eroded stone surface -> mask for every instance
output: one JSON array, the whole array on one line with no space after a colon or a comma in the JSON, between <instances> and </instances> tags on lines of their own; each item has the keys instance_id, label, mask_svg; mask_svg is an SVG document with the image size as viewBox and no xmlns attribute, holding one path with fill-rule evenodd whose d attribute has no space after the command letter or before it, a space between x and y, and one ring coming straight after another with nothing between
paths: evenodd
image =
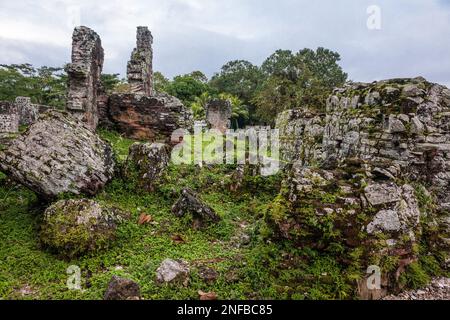
<instances>
[{"instance_id":1,"label":"eroded stone surface","mask_svg":"<svg viewBox=\"0 0 450 320\"><path fill-rule=\"evenodd\" d=\"M31 103L31 99L28 97L17 97L15 100L15 105L16 105L19 116L19 124L22 125L29 125L36 121L38 118L39 114L39 110L37 106Z\"/></svg>"},{"instance_id":2,"label":"eroded stone surface","mask_svg":"<svg viewBox=\"0 0 450 320\"><path fill-rule=\"evenodd\" d=\"M280 141L280 154L282 163L289 163L295 160L302 160L303 163L307 164L311 162L311 160L320 159L322 154L322 140L325 123L323 116L306 110L288 110L279 114L277 118L275 127L279 129Z\"/></svg>"},{"instance_id":3,"label":"eroded stone surface","mask_svg":"<svg viewBox=\"0 0 450 320\"><path fill-rule=\"evenodd\" d=\"M113 152L110 146L102 140L84 124L67 113L50 110L40 116L39 120L30 126L27 131L11 143L9 147L0 153L0 169L16 180L46 198L52 198L64 192L69 192L77 194L83 193L94 195L110 180L114 172L114 165Z\"/></svg>"},{"instance_id":4,"label":"eroded stone surface","mask_svg":"<svg viewBox=\"0 0 450 320\"><path fill-rule=\"evenodd\" d=\"M14 104L13 104L9 102L5 102L1 101L0 104L0 133L13 133L18 132L19 128L19 120L20 118L17 109Z\"/></svg>"},{"instance_id":5,"label":"eroded stone surface","mask_svg":"<svg viewBox=\"0 0 450 320\"><path fill-rule=\"evenodd\" d=\"M393 183L386 183L382 184L378 183L376 184L371 184L365 188L365 195L371 205L375 206L383 204L386 204L399 201L400 200L400 196L398 187Z\"/></svg>"}]
</instances>

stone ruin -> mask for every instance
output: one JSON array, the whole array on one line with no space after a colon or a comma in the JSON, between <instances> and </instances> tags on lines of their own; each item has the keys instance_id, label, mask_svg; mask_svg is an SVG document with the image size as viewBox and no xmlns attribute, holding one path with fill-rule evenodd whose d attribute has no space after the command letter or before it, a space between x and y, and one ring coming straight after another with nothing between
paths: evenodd
<instances>
[{"instance_id":1,"label":"stone ruin","mask_svg":"<svg viewBox=\"0 0 450 320\"><path fill-rule=\"evenodd\" d=\"M399 286L399 277L408 265L418 261L418 253L413 249L420 243L427 243L428 247L442 257L440 262L450 267L450 225L450 90L444 86L428 82L422 78L409 79L395 79L369 83L348 83L342 88L336 88L328 100L325 113L308 110L288 110L279 115L277 123L281 138L280 145L282 157L288 164L284 188L277 199L277 206L266 219L277 237L323 249L330 245L326 240L342 245L346 252L359 249L365 262L383 267L382 288L378 290L367 290L364 278L358 282L359 296L364 299L382 297ZM386 259L398 259L398 265L392 270L387 270L384 266ZM331 224L334 232L327 234L317 226ZM433 203L432 207L424 207L424 198ZM352 257L341 257L350 261Z\"/></svg>"},{"instance_id":2,"label":"stone ruin","mask_svg":"<svg viewBox=\"0 0 450 320\"><path fill-rule=\"evenodd\" d=\"M88 124L92 131L96 129L98 122L97 98L104 58L104 52L101 44L101 40L97 33L86 27L76 27L73 34L72 53L72 63L67 66L66 70L68 74L68 91L67 109L77 118Z\"/></svg>"},{"instance_id":3,"label":"stone ruin","mask_svg":"<svg viewBox=\"0 0 450 320\"><path fill-rule=\"evenodd\" d=\"M19 115L19 124L22 125L28 126L38 120L39 114L51 109L51 107L45 105L35 104L31 103L31 98L27 97L23 97L19 96L21 97L16 97L15 102L16 107Z\"/></svg>"},{"instance_id":4,"label":"stone ruin","mask_svg":"<svg viewBox=\"0 0 450 320\"><path fill-rule=\"evenodd\" d=\"M153 94L153 71L152 67L153 53L152 49L153 37L147 27L137 27L137 45L131 54L131 58L127 65L127 74L128 82L131 88L131 92L135 94L140 94L150 96Z\"/></svg>"},{"instance_id":5,"label":"stone ruin","mask_svg":"<svg viewBox=\"0 0 450 320\"><path fill-rule=\"evenodd\" d=\"M19 122L20 118L15 104L8 102L0 102L0 134L4 133L8 134L9 133L15 133L19 131Z\"/></svg>"},{"instance_id":6,"label":"stone ruin","mask_svg":"<svg viewBox=\"0 0 450 320\"><path fill-rule=\"evenodd\" d=\"M192 113L177 98L161 93L155 93L153 89L152 50L153 37L147 27L137 27L137 44L127 65L127 73L130 89L129 93L108 95L100 80L104 56L100 38L95 32L86 27L77 27L73 35L72 62L67 68L69 89L67 108L71 113L84 122L94 131L99 123L103 127L116 130L130 138L154 141L169 141L173 131L180 128L192 128Z\"/></svg>"},{"instance_id":7,"label":"stone ruin","mask_svg":"<svg viewBox=\"0 0 450 320\"><path fill-rule=\"evenodd\" d=\"M183 105L181 101L174 97L163 93L158 93L153 91L152 50L153 37L147 27L137 27L137 45L132 54L127 69L128 80L131 88L129 93L108 95L101 81L101 74L103 66L104 54L100 38L97 33L87 27L81 26L74 29L72 48L72 63L65 68L68 74L68 92L66 110L76 118L87 124L90 129L94 131L99 123L103 127L116 130L130 138L153 141L169 142L173 131L181 128L186 129L191 129L193 125L193 116L191 110ZM21 125L30 125L38 119L39 114L51 108L31 103L31 99L27 97L17 97L16 102L2 111L1 117L0 132L17 132L19 127L15 125L16 117ZM14 113L9 112L14 109Z\"/></svg>"},{"instance_id":8,"label":"stone ruin","mask_svg":"<svg viewBox=\"0 0 450 320\"><path fill-rule=\"evenodd\" d=\"M0 102L0 138L2 144L9 144L11 141L19 131L20 126L28 126L37 121L39 114L49 109L50 107L42 105L32 104L30 97L17 97L14 103L8 102Z\"/></svg>"},{"instance_id":9,"label":"stone ruin","mask_svg":"<svg viewBox=\"0 0 450 320\"><path fill-rule=\"evenodd\" d=\"M210 127L213 129L219 130L220 132L225 133L227 129L231 128L231 123L230 121L232 113L232 108L230 100L215 99L211 99L213 100L209 101L206 107L206 120Z\"/></svg>"},{"instance_id":10,"label":"stone ruin","mask_svg":"<svg viewBox=\"0 0 450 320\"><path fill-rule=\"evenodd\" d=\"M193 125L193 116L191 110L185 107L179 99L164 93L158 93L153 91L152 50L153 37L147 27L137 27L137 46L133 51L131 59L128 63L127 74L131 92L113 94L109 96L101 95L97 102L100 118L100 124L107 128L116 130L128 137L134 139L164 142L169 142L173 131L181 128L190 129Z\"/></svg>"}]
</instances>

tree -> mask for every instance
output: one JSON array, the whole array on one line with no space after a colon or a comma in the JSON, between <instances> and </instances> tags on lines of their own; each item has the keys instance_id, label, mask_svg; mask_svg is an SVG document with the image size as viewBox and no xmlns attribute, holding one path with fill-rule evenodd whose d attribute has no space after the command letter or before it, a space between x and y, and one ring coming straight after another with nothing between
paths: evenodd
<instances>
[{"instance_id":1,"label":"tree","mask_svg":"<svg viewBox=\"0 0 450 320\"><path fill-rule=\"evenodd\" d=\"M185 105L190 106L194 102L196 97L199 97L202 93L210 91L208 85L196 79L190 75L183 75L181 76L176 76L170 83L167 87L167 93L168 93L182 100Z\"/></svg>"},{"instance_id":2,"label":"tree","mask_svg":"<svg viewBox=\"0 0 450 320\"><path fill-rule=\"evenodd\" d=\"M156 71L153 75L153 82L155 91L160 92L167 92L167 89L170 84L170 80L165 77L161 72Z\"/></svg>"},{"instance_id":3,"label":"tree","mask_svg":"<svg viewBox=\"0 0 450 320\"><path fill-rule=\"evenodd\" d=\"M62 108L65 106L65 100L67 89L67 76L64 72L63 68L45 67L34 68L31 64L13 64L11 65L0 65L0 100L14 101L17 96L26 96L31 98L32 102Z\"/></svg>"},{"instance_id":4,"label":"tree","mask_svg":"<svg viewBox=\"0 0 450 320\"><path fill-rule=\"evenodd\" d=\"M194 102L191 104L191 108L193 112L194 116L195 119L199 120L204 119L206 115L205 114L206 107L211 98L210 94L207 92L203 92L200 96L196 97L195 98Z\"/></svg>"},{"instance_id":5,"label":"tree","mask_svg":"<svg viewBox=\"0 0 450 320\"><path fill-rule=\"evenodd\" d=\"M208 82L208 79L206 75L202 72L197 70L190 73L189 76L190 76L196 80L201 82L206 83Z\"/></svg>"},{"instance_id":6,"label":"tree","mask_svg":"<svg viewBox=\"0 0 450 320\"><path fill-rule=\"evenodd\" d=\"M303 49L297 54L297 58L306 65L308 69L312 74L312 76L320 80L321 84L329 88L334 88L343 84L347 79L347 74L343 72L342 68L340 67L338 63L341 59L339 53L335 52L325 48L319 47L316 51L309 49Z\"/></svg>"},{"instance_id":7,"label":"tree","mask_svg":"<svg viewBox=\"0 0 450 320\"><path fill-rule=\"evenodd\" d=\"M124 83L124 80L122 80L119 78L119 74L102 74L101 77L101 81L106 92L106 93L110 94L115 91L115 90L119 84Z\"/></svg>"},{"instance_id":8,"label":"tree","mask_svg":"<svg viewBox=\"0 0 450 320\"><path fill-rule=\"evenodd\" d=\"M261 66L261 71L264 75L267 78L271 76L276 76L293 80L294 82L298 75L298 70L294 62L296 56L289 50L278 50L266 59Z\"/></svg>"},{"instance_id":9,"label":"tree","mask_svg":"<svg viewBox=\"0 0 450 320\"><path fill-rule=\"evenodd\" d=\"M255 92L262 79L261 73L258 67L245 60L236 60L229 62L222 67L220 72L215 74L210 81L210 86L218 92L228 93L236 96L246 103L249 103L253 98Z\"/></svg>"},{"instance_id":10,"label":"tree","mask_svg":"<svg viewBox=\"0 0 450 320\"><path fill-rule=\"evenodd\" d=\"M284 50L278 50L263 63L261 69L266 78L263 84L261 85L252 102L256 104L256 109L258 117L266 123L273 124L278 113L284 110L299 108L307 108L318 111L324 111L326 98L330 95L333 89L344 84L347 78L347 75L338 64L340 57L338 53L323 48L319 48L315 51L310 49L303 49L294 55L290 51Z\"/></svg>"}]
</instances>

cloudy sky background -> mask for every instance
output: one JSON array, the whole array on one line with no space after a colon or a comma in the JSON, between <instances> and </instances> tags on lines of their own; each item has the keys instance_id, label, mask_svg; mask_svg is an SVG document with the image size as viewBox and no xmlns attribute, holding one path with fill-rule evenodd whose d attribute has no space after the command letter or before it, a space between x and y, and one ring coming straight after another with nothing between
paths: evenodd
<instances>
[{"instance_id":1,"label":"cloudy sky background","mask_svg":"<svg viewBox=\"0 0 450 320\"><path fill-rule=\"evenodd\" d=\"M126 63L135 44L135 28L139 25L147 25L154 35L154 68L169 77L197 70L201 70L210 76L229 60L244 59L258 65L278 48L296 51L306 47L315 48L322 46L339 52L342 57L341 65L353 81L370 81L395 77L413 77L421 75L434 82L439 82L450 86L450 0L286 0L131 0L125 1L63 0L0 0L0 63L22 63L27 62L37 65L59 66L70 61L72 27L79 11L81 24L91 27L101 36L105 54L104 72L125 74ZM378 5L381 9L381 30L369 30L366 23L368 18L367 9L370 5Z\"/></svg>"}]
</instances>

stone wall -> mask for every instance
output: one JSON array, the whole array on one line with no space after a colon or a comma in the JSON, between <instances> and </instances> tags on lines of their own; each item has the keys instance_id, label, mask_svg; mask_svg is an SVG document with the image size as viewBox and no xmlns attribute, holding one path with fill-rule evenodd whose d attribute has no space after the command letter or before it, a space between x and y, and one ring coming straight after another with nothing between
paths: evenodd
<instances>
[{"instance_id":1,"label":"stone wall","mask_svg":"<svg viewBox=\"0 0 450 320\"><path fill-rule=\"evenodd\" d=\"M450 239L450 90L443 86L428 82L422 78L409 79L395 79L369 83L351 83L335 90L328 100L325 115L319 115L306 111L288 111L280 114L276 122L281 132L281 152L291 165L287 167L285 179L280 193L271 205L265 219L275 238L288 240L302 246L307 246L332 253L336 245L340 248L336 256L344 268L353 269L357 264L363 274L370 265L379 266L382 273L382 285L380 290L368 290L365 276L358 281L359 296L363 299L377 299L393 291L401 289L401 276L411 264L422 269L421 254L430 257L443 269L448 268ZM308 147L314 151L307 154Z\"/></svg>"},{"instance_id":2,"label":"stone wall","mask_svg":"<svg viewBox=\"0 0 450 320\"><path fill-rule=\"evenodd\" d=\"M67 66L66 70L68 74L68 94L67 109L76 117L86 123L92 130L96 129L98 121L97 98L97 92L100 81L104 58L104 52L101 44L101 40L97 33L86 27L76 27L73 34L72 53L72 63Z\"/></svg>"},{"instance_id":3,"label":"stone wall","mask_svg":"<svg viewBox=\"0 0 450 320\"><path fill-rule=\"evenodd\" d=\"M19 128L19 115L15 106L15 105L9 102L0 102L0 133L14 133L18 132Z\"/></svg>"},{"instance_id":4,"label":"stone wall","mask_svg":"<svg viewBox=\"0 0 450 320\"><path fill-rule=\"evenodd\" d=\"M450 208L450 90L446 87L428 82L422 78L414 79L398 79L376 82L371 84L355 83L336 90L328 100L326 126L323 139L323 148L325 152L325 157L336 157L339 163L350 157L355 157L372 162L378 163L386 169L400 171L405 178L420 181L428 185L438 193L440 205Z\"/></svg>"},{"instance_id":5,"label":"stone wall","mask_svg":"<svg viewBox=\"0 0 450 320\"><path fill-rule=\"evenodd\" d=\"M153 53L152 48L153 38L151 33L147 27L142 27L137 27L137 45L132 54L127 66L127 74L128 82L130 85L132 93L149 96L153 94L153 72L152 67Z\"/></svg>"},{"instance_id":6,"label":"stone wall","mask_svg":"<svg viewBox=\"0 0 450 320\"><path fill-rule=\"evenodd\" d=\"M325 116L309 110L288 110L281 113L276 120L276 128L279 129L280 143L280 156L283 163L290 163L295 160L299 160L305 164L309 164L322 157L322 141L325 124Z\"/></svg>"},{"instance_id":7,"label":"stone wall","mask_svg":"<svg viewBox=\"0 0 450 320\"><path fill-rule=\"evenodd\" d=\"M17 108L19 116L19 124L22 125L29 125L36 121L39 115L39 107L31 103L31 98L27 97L17 97L15 100L15 104Z\"/></svg>"},{"instance_id":8,"label":"stone wall","mask_svg":"<svg viewBox=\"0 0 450 320\"><path fill-rule=\"evenodd\" d=\"M227 100L215 99L209 101L206 108L206 119L207 123L211 126L211 129L216 129L224 133L228 129L230 128L230 121L232 113L232 109L231 102Z\"/></svg>"}]
</instances>

